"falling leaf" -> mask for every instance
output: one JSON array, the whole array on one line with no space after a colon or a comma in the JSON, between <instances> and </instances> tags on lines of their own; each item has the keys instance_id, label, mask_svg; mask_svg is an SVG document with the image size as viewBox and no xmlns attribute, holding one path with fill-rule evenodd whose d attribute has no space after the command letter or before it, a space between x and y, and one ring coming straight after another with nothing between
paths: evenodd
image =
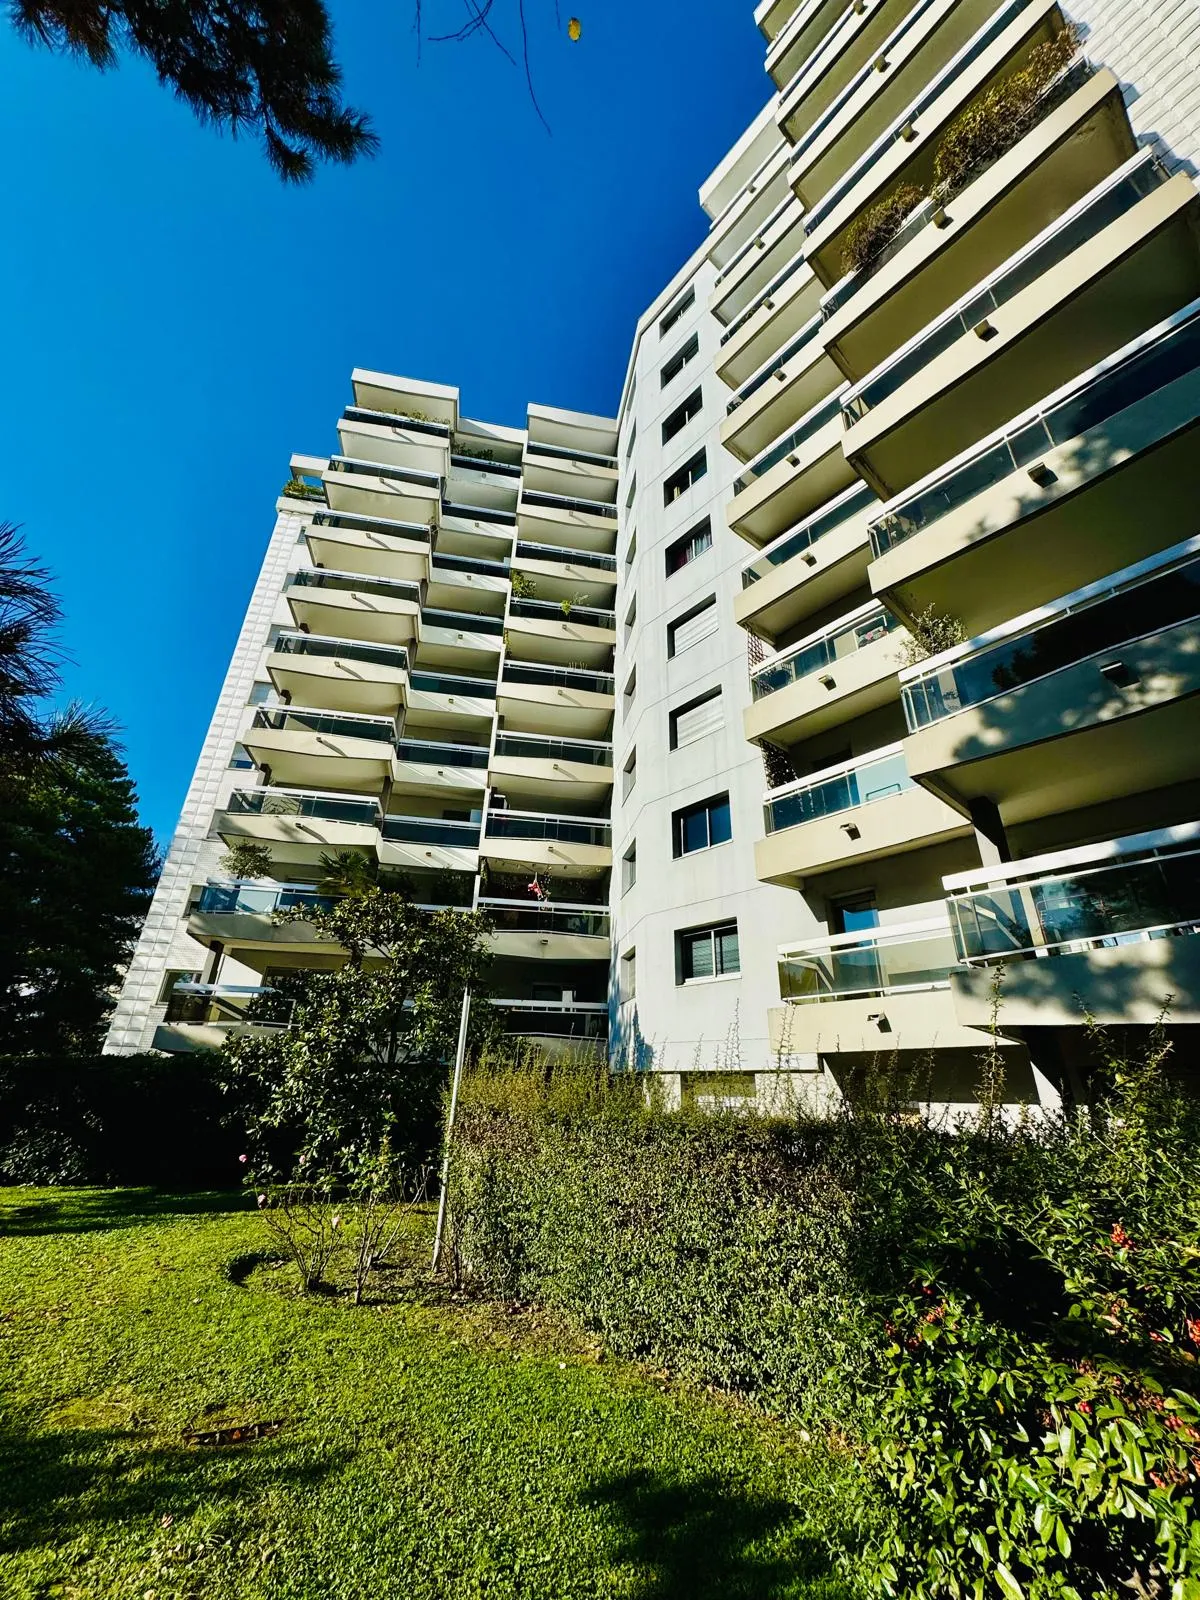
<instances>
[{"instance_id":1,"label":"falling leaf","mask_svg":"<svg viewBox=\"0 0 1200 1600\"><path fill-rule=\"evenodd\" d=\"M578 41L581 35L581 24L578 18L573 17L568 20L567 30L569 38L573 41Z\"/></svg>"}]
</instances>

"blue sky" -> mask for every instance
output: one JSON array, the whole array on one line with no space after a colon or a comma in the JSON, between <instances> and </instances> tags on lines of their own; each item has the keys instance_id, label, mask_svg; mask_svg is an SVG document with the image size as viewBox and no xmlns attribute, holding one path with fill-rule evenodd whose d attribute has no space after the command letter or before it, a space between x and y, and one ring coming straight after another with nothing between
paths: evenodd
<instances>
[{"instance_id":1,"label":"blue sky","mask_svg":"<svg viewBox=\"0 0 1200 1600\"><path fill-rule=\"evenodd\" d=\"M291 451L327 451L355 364L459 384L466 413L519 425L528 400L603 413L616 407L635 318L704 236L696 188L769 96L749 0L562 0L563 33L556 31L553 0L526 0L535 83L553 134L543 132L517 73L484 41L425 47L418 67L408 0L330 0L349 101L371 112L383 142L379 157L349 169L327 168L306 189L284 189L251 139L235 142L203 128L135 62L105 75L24 45L0 19L0 108L6 247L0 254L6 357L0 411L5 466L0 516L23 523L28 544L53 567L66 610L67 692L109 708L119 722L145 819L164 841L172 831L269 531ZM458 25L466 0L423 0L427 34ZM495 0L496 29L514 45L515 0ZM569 9L583 21L579 44L564 37Z\"/></svg>"}]
</instances>

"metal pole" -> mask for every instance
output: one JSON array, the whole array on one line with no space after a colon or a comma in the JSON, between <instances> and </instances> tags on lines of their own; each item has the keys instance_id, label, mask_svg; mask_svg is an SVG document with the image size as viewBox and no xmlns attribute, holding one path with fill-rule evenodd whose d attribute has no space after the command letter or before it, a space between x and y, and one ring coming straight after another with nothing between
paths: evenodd
<instances>
[{"instance_id":1,"label":"metal pole","mask_svg":"<svg viewBox=\"0 0 1200 1600\"><path fill-rule=\"evenodd\" d=\"M469 989L464 989L461 1017L452 1084L451 1096L446 1125L438 1211L433 1252L432 1268L436 1273L440 1261L446 1212L451 1140L456 1114L460 1085L464 1062L471 1001Z\"/></svg>"}]
</instances>

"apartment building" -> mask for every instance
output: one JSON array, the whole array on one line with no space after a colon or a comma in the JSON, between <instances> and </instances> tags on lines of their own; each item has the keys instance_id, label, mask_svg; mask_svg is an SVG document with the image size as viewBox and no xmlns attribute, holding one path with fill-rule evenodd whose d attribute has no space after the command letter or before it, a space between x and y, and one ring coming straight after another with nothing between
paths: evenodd
<instances>
[{"instance_id":1,"label":"apartment building","mask_svg":"<svg viewBox=\"0 0 1200 1600\"><path fill-rule=\"evenodd\" d=\"M306 487L280 500L275 534L108 1044L117 1049L213 1042L278 966L315 957L268 914L291 896L317 894L321 851L361 848L430 904L489 905L498 913L496 986L512 1030L559 1041L607 1037L613 1063L661 1073L681 1101L770 1103L829 1094L879 1057L923 1066L934 1101L967 1104L994 1017L1013 1098L1054 1101L1086 1065L1085 1017L1145 1029L1164 1011L1179 1030L1200 1021L1200 536L1188 463L1200 412L1200 9L1190 0L1153 8L1118 0L762 0L756 13L774 93L701 190L709 236L639 319L616 422L531 407L523 431L460 420L456 391L358 372L337 456L292 463ZM267 841L279 886L220 882L221 840Z\"/></svg>"},{"instance_id":2,"label":"apartment building","mask_svg":"<svg viewBox=\"0 0 1200 1600\"><path fill-rule=\"evenodd\" d=\"M493 920L494 989L506 1030L557 1047L601 1046L606 1033L609 943L616 494L615 428L607 419L530 405L522 430L463 418L457 390L363 370L352 374L352 401L337 422L337 454L293 457L268 550L151 910L110 1027L109 1050L185 1050L219 1045L283 970L337 960L303 922L279 923L275 912L328 899L331 857L360 856L422 906L487 909ZM248 842L270 850L270 872L232 879L222 860L231 846Z\"/></svg>"}]
</instances>

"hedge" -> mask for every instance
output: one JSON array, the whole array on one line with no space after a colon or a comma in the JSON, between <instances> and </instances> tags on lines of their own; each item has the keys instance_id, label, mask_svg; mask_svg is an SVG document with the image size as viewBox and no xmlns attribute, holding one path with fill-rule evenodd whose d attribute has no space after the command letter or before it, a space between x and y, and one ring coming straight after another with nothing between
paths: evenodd
<instances>
[{"instance_id":1,"label":"hedge","mask_svg":"<svg viewBox=\"0 0 1200 1600\"><path fill-rule=\"evenodd\" d=\"M240 1183L240 1134L222 1123L228 1109L216 1084L216 1055L201 1053L168 1057L150 1054L72 1058L0 1058L0 1183L149 1185L178 1189L233 1187Z\"/></svg>"},{"instance_id":2,"label":"hedge","mask_svg":"<svg viewBox=\"0 0 1200 1600\"><path fill-rule=\"evenodd\" d=\"M499 1073L474 1075L464 1088L450 1187L452 1256L460 1279L489 1293L544 1303L599 1332L616 1351L744 1396L790 1421L840 1439L858 1462L862 1501L846 1571L868 1594L1091 1598L1133 1592L1187 1600L1200 1596L1200 1381L1200 1112L1168 1084L1157 1050L1134 1069L1118 1071L1110 1097L1088 1111L1012 1123L986 1105L975 1128L953 1130L912 1113L902 1097L826 1120L702 1116L659 1110L637 1085Z\"/></svg>"}]
</instances>

